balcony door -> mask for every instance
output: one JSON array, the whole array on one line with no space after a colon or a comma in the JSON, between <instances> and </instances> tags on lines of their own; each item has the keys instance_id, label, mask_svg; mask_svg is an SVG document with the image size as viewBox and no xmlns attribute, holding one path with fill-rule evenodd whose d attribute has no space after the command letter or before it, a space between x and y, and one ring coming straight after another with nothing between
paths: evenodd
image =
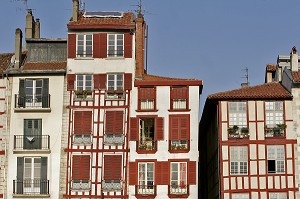
<instances>
[{"instance_id":1,"label":"balcony door","mask_svg":"<svg viewBox=\"0 0 300 199\"><path fill-rule=\"evenodd\" d=\"M23 143L24 149L41 149L42 147L42 120L40 119L25 119L24 122L24 138Z\"/></svg>"}]
</instances>

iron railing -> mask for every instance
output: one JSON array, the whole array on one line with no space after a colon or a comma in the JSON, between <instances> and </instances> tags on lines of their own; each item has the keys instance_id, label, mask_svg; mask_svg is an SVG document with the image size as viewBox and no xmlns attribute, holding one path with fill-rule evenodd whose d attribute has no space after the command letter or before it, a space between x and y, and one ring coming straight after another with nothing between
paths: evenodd
<instances>
[{"instance_id":1,"label":"iron railing","mask_svg":"<svg viewBox=\"0 0 300 199\"><path fill-rule=\"evenodd\" d=\"M17 194L32 195L49 194L49 180L35 179L28 179L24 180L13 180L13 194Z\"/></svg>"},{"instance_id":2,"label":"iron railing","mask_svg":"<svg viewBox=\"0 0 300 199\"><path fill-rule=\"evenodd\" d=\"M157 186L153 185L153 181L151 185L149 182L149 185L136 185L136 195L155 195L156 193L156 187Z\"/></svg>"},{"instance_id":3,"label":"iron railing","mask_svg":"<svg viewBox=\"0 0 300 199\"><path fill-rule=\"evenodd\" d=\"M17 150L46 150L50 149L50 136L48 135L35 135L31 136L19 135L14 135L14 149Z\"/></svg>"},{"instance_id":4,"label":"iron railing","mask_svg":"<svg viewBox=\"0 0 300 199\"><path fill-rule=\"evenodd\" d=\"M15 97L15 108L33 108L31 109L38 108L50 108L50 94L46 95L42 95L32 96L33 95L28 96L24 96L16 94Z\"/></svg>"}]
</instances>

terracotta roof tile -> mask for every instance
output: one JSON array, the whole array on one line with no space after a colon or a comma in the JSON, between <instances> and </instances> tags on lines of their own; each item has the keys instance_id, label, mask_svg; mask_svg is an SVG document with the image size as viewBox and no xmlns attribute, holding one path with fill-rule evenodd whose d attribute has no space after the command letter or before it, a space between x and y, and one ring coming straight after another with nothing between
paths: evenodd
<instances>
[{"instance_id":1,"label":"terracotta roof tile","mask_svg":"<svg viewBox=\"0 0 300 199\"><path fill-rule=\"evenodd\" d=\"M44 63L38 62L30 62L25 64L23 70L26 71L30 71L38 70L42 71L47 70L66 70L67 64L67 62L48 62Z\"/></svg>"},{"instance_id":2,"label":"terracotta roof tile","mask_svg":"<svg viewBox=\"0 0 300 199\"><path fill-rule=\"evenodd\" d=\"M271 72L277 71L276 70L276 64L267 64L266 67L266 71Z\"/></svg>"},{"instance_id":3,"label":"terracotta roof tile","mask_svg":"<svg viewBox=\"0 0 300 199\"><path fill-rule=\"evenodd\" d=\"M165 77L161 76L157 76L146 74L144 74L143 77L143 79L137 81L179 81L177 80L181 81L192 80L196 80L194 79L189 79L177 78Z\"/></svg>"},{"instance_id":4,"label":"terracotta roof tile","mask_svg":"<svg viewBox=\"0 0 300 199\"><path fill-rule=\"evenodd\" d=\"M0 54L0 72L1 72L5 71L11 62L11 59L14 54L15 53L3 53L5 54Z\"/></svg>"},{"instance_id":5,"label":"terracotta roof tile","mask_svg":"<svg viewBox=\"0 0 300 199\"><path fill-rule=\"evenodd\" d=\"M296 83L300 83L300 71L296 71L298 72L292 72L293 81Z\"/></svg>"},{"instance_id":6,"label":"terracotta roof tile","mask_svg":"<svg viewBox=\"0 0 300 199\"><path fill-rule=\"evenodd\" d=\"M144 74L142 78L143 79L136 79L135 81L135 85L138 86L143 86L150 85L154 86L165 85L189 85L202 86L202 82L201 80L193 79L174 78L167 77L157 76L146 74Z\"/></svg>"},{"instance_id":7,"label":"terracotta roof tile","mask_svg":"<svg viewBox=\"0 0 300 199\"><path fill-rule=\"evenodd\" d=\"M292 96L280 83L276 82L271 82L273 83L268 83L255 86L247 87L233 90L229 91L221 92L209 95L208 95L207 99L227 100L238 99L292 99Z\"/></svg>"}]
</instances>

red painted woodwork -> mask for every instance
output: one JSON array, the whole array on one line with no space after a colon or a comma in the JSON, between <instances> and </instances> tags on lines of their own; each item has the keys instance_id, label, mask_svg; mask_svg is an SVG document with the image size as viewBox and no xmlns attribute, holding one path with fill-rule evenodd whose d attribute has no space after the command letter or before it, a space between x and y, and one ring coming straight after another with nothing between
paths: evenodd
<instances>
[{"instance_id":1,"label":"red painted woodwork","mask_svg":"<svg viewBox=\"0 0 300 199\"><path fill-rule=\"evenodd\" d=\"M164 140L164 122L163 117L158 117L157 119L156 117L156 121L155 128L156 126L155 133L155 139L158 140Z\"/></svg>"},{"instance_id":2,"label":"red painted woodwork","mask_svg":"<svg viewBox=\"0 0 300 199\"><path fill-rule=\"evenodd\" d=\"M75 111L74 116L74 134L91 134L92 130L92 111Z\"/></svg>"},{"instance_id":3,"label":"red painted woodwork","mask_svg":"<svg viewBox=\"0 0 300 199\"><path fill-rule=\"evenodd\" d=\"M99 90L106 90L107 75L105 74L98 74L99 78L99 87L98 85Z\"/></svg>"},{"instance_id":4,"label":"red painted woodwork","mask_svg":"<svg viewBox=\"0 0 300 199\"><path fill-rule=\"evenodd\" d=\"M100 43L99 57L102 58L107 58L107 33L101 33L99 34L100 40L99 44Z\"/></svg>"},{"instance_id":5,"label":"red painted woodwork","mask_svg":"<svg viewBox=\"0 0 300 199\"><path fill-rule=\"evenodd\" d=\"M68 58L76 58L76 34L68 34Z\"/></svg>"},{"instance_id":6,"label":"red painted woodwork","mask_svg":"<svg viewBox=\"0 0 300 199\"><path fill-rule=\"evenodd\" d=\"M122 176L122 155L105 155L104 158L104 180L121 180Z\"/></svg>"},{"instance_id":7,"label":"red painted woodwork","mask_svg":"<svg viewBox=\"0 0 300 199\"><path fill-rule=\"evenodd\" d=\"M139 98L144 100L145 99L155 99L155 89L154 87L146 88L141 87L140 89L139 87L139 91L140 93Z\"/></svg>"},{"instance_id":8,"label":"red painted woodwork","mask_svg":"<svg viewBox=\"0 0 300 199\"><path fill-rule=\"evenodd\" d=\"M106 118L105 129L105 133L110 134L122 134L123 132L123 125L124 127L123 118L123 111L106 111Z\"/></svg>"},{"instance_id":9,"label":"red painted woodwork","mask_svg":"<svg viewBox=\"0 0 300 199\"><path fill-rule=\"evenodd\" d=\"M170 172L169 167L169 162L157 162L156 166L155 167L155 176L156 184L159 185L168 185L170 184L169 175Z\"/></svg>"},{"instance_id":10,"label":"red painted woodwork","mask_svg":"<svg viewBox=\"0 0 300 199\"><path fill-rule=\"evenodd\" d=\"M138 141L139 137L138 122L138 118L130 118L130 134L129 132L130 141Z\"/></svg>"},{"instance_id":11,"label":"red painted woodwork","mask_svg":"<svg viewBox=\"0 0 300 199\"><path fill-rule=\"evenodd\" d=\"M73 159L72 170L72 180L90 180L90 156L88 155L73 155L72 161Z\"/></svg>"},{"instance_id":12,"label":"red painted woodwork","mask_svg":"<svg viewBox=\"0 0 300 199\"><path fill-rule=\"evenodd\" d=\"M186 101L186 108L184 109L188 109L188 103L189 99L188 101L189 95L188 88L187 86L181 87L180 87L176 86L178 87L171 87L170 98L171 99L170 102L171 103L170 106L172 110L173 108L173 100L178 99L185 99Z\"/></svg>"},{"instance_id":13,"label":"red painted woodwork","mask_svg":"<svg viewBox=\"0 0 300 199\"><path fill-rule=\"evenodd\" d=\"M124 76L124 90L131 90L132 88L132 74L130 73L125 73Z\"/></svg>"},{"instance_id":14,"label":"red painted woodwork","mask_svg":"<svg viewBox=\"0 0 300 199\"><path fill-rule=\"evenodd\" d=\"M101 90L99 89L100 81L100 76L98 74L94 74L93 76L94 84L94 90Z\"/></svg>"},{"instance_id":15,"label":"red painted woodwork","mask_svg":"<svg viewBox=\"0 0 300 199\"><path fill-rule=\"evenodd\" d=\"M127 58L132 58L132 35L129 33L124 33L124 57Z\"/></svg>"},{"instance_id":16,"label":"red painted woodwork","mask_svg":"<svg viewBox=\"0 0 300 199\"><path fill-rule=\"evenodd\" d=\"M192 185L196 185L197 174L196 172L197 166L196 161L189 161L188 164L188 184Z\"/></svg>"},{"instance_id":17,"label":"red painted woodwork","mask_svg":"<svg viewBox=\"0 0 300 199\"><path fill-rule=\"evenodd\" d=\"M171 140L189 140L190 134L190 116L188 115L170 115L169 119L170 139Z\"/></svg>"},{"instance_id":18,"label":"red painted woodwork","mask_svg":"<svg viewBox=\"0 0 300 199\"><path fill-rule=\"evenodd\" d=\"M76 79L76 75L74 74L68 74L67 79L67 84L68 82L67 86L67 90L69 91L74 90L75 85L74 84Z\"/></svg>"},{"instance_id":19,"label":"red painted woodwork","mask_svg":"<svg viewBox=\"0 0 300 199\"><path fill-rule=\"evenodd\" d=\"M136 162L129 162L129 185L137 185L138 183L138 163Z\"/></svg>"},{"instance_id":20,"label":"red painted woodwork","mask_svg":"<svg viewBox=\"0 0 300 199\"><path fill-rule=\"evenodd\" d=\"M100 58L100 34L93 34L93 57L96 58Z\"/></svg>"}]
</instances>

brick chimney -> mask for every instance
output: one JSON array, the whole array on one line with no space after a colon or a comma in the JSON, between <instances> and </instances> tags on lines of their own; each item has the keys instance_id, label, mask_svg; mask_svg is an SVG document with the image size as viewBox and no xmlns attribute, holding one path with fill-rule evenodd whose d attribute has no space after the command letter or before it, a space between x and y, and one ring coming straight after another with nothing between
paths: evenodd
<instances>
[{"instance_id":1,"label":"brick chimney","mask_svg":"<svg viewBox=\"0 0 300 199\"><path fill-rule=\"evenodd\" d=\"M26 17L26 22L25 35L25 39L30 39L34 38L35 24L34 18L32 14L32 10L29 9L27 14Z\"/></svg>"},{"instance_id":2,"label":"brick chimney","mask_svg":"<svg viewBox=\"0 0 300 199\"><path fill-rule=\"evenodd\" d=\"M146 24L144 20L143 16L140 12L138 15L138 16L135 21L136 25L135 45L136 45L135 49L136 51L135 53L136 63L135 78L142 78L142 77L144 73L144 67L145 45L145 30Z\"/></svg>"},{"instance_id":3,"label":"brick chimney","mask_svg":"<svg viewBox=\"0 0 300 199\"><path fill-rule=\"evenodd\" d=\"M298 53L296 47L294 46L291 51L290 56L290 65L291 63L290 67L292 71L298 71Z\"/></svg>"},{"instance_id":4,"label":"brick chimney","mask_svg":"<svg viewBox=\"0 0 300 199\"><path fill-rule=\"evenodd\" d=\"M79 13L79 0L73 0L73 16L72 21L77 22L78 21Z\"/></svg>"},{"instance_id":5,"label":"brick chimney","mask_svg":"<svg viewBox=\"0 0 300 199\"><path fill-rule=\"evenodd\" d=\"M37 17L35 24L34 38L36 39L40 39L40 21Z\"/></svg>"},{"instance_id":6,"label":"brick chimney","mask_svg":"<svg viewBox=\"0 0 300 199\"><path fill-rule=\"evenodd\" d=\"M17 28L15 32L15 61L14 68L20 68L22 59L22 33L21 29Z\"/></svg>"}]
</instances>

